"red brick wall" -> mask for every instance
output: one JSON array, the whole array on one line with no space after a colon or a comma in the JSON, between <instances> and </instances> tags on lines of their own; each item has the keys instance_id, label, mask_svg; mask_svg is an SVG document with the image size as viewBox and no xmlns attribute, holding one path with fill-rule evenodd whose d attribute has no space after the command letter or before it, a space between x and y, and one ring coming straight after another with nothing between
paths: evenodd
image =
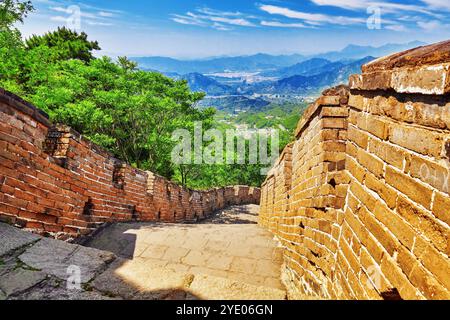
<instances>
[{"instance_id":1,"label":"red brick wall","mask_svg":"<svg viewBox=\"0 0 450 320\"><path fill-rule=\"evenodd\" d=\"M152 173L136 169L122 162L69 128L64 126L53 126L43 112L12 94L0 89L0 219L39 233L62 239L74 239L90 233L105 222L128 221L151 221L174 222L193 221L204 218L216 210L228 205L248 203L259 203L260 194L258 188L239 186L203 191L188 190Z\"/></svg>"}]
</instances>

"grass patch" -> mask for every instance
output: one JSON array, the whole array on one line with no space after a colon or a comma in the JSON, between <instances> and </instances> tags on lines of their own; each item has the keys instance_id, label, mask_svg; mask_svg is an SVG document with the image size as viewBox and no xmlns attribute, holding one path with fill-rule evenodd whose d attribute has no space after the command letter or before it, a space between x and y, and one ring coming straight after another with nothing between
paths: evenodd
<instances>
[{"instance_id":1,"label":"grass patch","mask_svg":"<svg viewBox=\"0 0 450 320\"><path fill-rule=\"evenodd\" d=\"M14 268L14 270L20 269L20 268L25 270L34 271L41 271L41 269L34 268L26 264L22 261L19 259L18 259Z\"/></svg>"}]
</instances>

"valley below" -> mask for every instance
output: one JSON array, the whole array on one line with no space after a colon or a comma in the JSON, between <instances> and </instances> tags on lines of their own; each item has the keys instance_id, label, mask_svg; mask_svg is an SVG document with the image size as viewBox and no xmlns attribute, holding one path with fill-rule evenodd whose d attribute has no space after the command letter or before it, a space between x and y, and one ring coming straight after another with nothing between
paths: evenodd
<instances>
[{"instance_id":1,"label":"valley below","mask_svg":"<svg viewBox=\"0 0 450 320\"><path fill-rule=\"evenodd\" d=\"M191 90L205 93L205 98L197 104L199 108L213 107L217 110L217 118L222 124L241 125L246 123L248 127L256 129L265 128L273 125L284 128L288 131L295 129L289 124L294 124L300 117L307 104L313 102L325 88L346 83L349 76L360 72L361 66L379 57L424 44L416 41L404 44L388 44L381 47L361 46L350 45L340 51L329 52L308 56L297 54L281 55L258 54L250 56L225 57L196 60L180 60L164 57L138 57L133 59L141 69L159 72L173 79L187 81ZM294 117L293 112L299 112Z\"/></svg>"}]
</instances>

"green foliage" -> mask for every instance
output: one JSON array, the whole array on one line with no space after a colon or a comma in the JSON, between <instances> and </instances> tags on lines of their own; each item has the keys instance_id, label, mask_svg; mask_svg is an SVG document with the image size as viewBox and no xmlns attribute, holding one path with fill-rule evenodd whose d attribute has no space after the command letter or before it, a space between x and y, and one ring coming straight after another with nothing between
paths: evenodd
<instances>
[{"instance_id":1,"label":"green foliage","mask_svg":"<svg viewBox=\"0 0 450 320\"><path fill-rule=\"evenodd\" d=\"M96 143L106 148L119 157L141 168L151 170L170 178L176 169L170 162L170 154L175 142L171 140L172 131L178 128L193 129L193 121L203 121L206 129L212 124L213 114L211 109L200 110L195 107L197 102L203 98L204 94L191 92L185 81L175 81L157 73L137 70L136 65L124 57L119 58L117 63L106 57L85 61L82 57L67 59L68 55L60 55L67 48L56 41L54 46L43 45L24 45L20 39L20 35L12 32L2 32L0 39L0 86L20 95L48 113L51 120L69 125Z\"/></svg>"},{"instance_id":2,"label":"green foliage","mask_svg":"<svg viewBox=\"0 0 450 320\"><path fill-rule=\"evenodd\" d=\"M259 128L281 127L291 132L295 129L298 122L307 106L307 103L286 103L282 104L272 104L254 112L250 111L241 113L233 121L239 124L248 124L250 127Z\"/></svg>"},{"instance_id":3,"label":"green foliage","mask_svg":"<svg viewBox=\"0 0 450 320\"><path fill-rule=\"evenodd\" d=\"M26 48L30 50L41 46L45 46L54 49L54 58L57 60L61 60L78 59L87 62L93 59L92 51L101 49L97 41L89 41L86 33L82 32L80 34L65 27L58 27L57 31L49 32L41 36L34 35L25 41Z\"/></svg>"},{"instance_id":4,"label":"green foliage","mask_svg":"<svg viewBox=\"0 0 450 320\"><path fill-rule=\"evenodd\" d=\"M23 22L23 20L27 15L30 12L34 10L34 8L31 1L10 0L2 0L0 3L0 32L4 31L11 28L14 23L19 22Z\"/></svg>"}]
</instances>

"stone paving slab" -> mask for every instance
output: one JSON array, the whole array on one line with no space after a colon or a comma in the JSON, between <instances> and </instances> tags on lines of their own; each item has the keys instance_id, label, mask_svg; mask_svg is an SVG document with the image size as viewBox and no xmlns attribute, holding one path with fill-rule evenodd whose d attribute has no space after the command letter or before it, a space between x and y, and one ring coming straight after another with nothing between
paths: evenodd
<instances>
[{"instance_id":1,"label":"stone paving slab","mask_svg":"<svg viewBox=\"0 0 450 320\"><path fill-rule=\"evenodd\" d=\"M109 262L115 258L114 254L90 248L82 247L78 245L69 244L61 241L46 238L41 240L18 257L20 261L33 268L38 269L46 273L57 277L61 279L66 279L70 274L68 273L71 266L78 267L81 273L81 282L85 283L93 279L96 274Z\"/></svg>"},{"instance_id":2,"label":"stone paving slab","mask_svg":"<svg viewBox=\"0 0 450 320\"><path fill-rule=\"evenodd\" d=\"M259 227L256 223L258 206L250 205L232 207L219 213L213 217L198 224L123 223L117 224L105 229L87 245L103 250L111 251L122 257L127 258L144 265L150 270L157 268L167 268L174 272L183 272L198 275L205 275L218 276L230 280L240 281L256 286L266 286L278 289L285 289L280 280L282 259L281 250L269 232Z\"/></svg>"},{"instance_id":3,"label":"stone paving slab","mask_svg":"<svg viewBox=\"0 0 450 320\"><path fill-rule=\"evenodd\" d=\"M0 238L5 244L0 261L0 299L63 300L131 299L174 299L178 300L211 299L245 299L260 300L285 298L285 291L280 281L280 270L281 262L279 249L269 233L254 224L254 207L244 208L238 207L224 211L210 220L196 225L146 223L116 224L102 231L91 243L92 248L40 237L0 223ZM68 266L80 267L82 285L77 289L68 289Z\"/></svg>"},{"instance_id":4,"label":"stone paving slab","mask_svg":"<svg viewBox=\"0 0 450 320\"><path fill-rule=\"evenodd\" d=\"M134 260L118 259L110 265L108 269L95 279L91 284L97 290L111 294L114 296L121 296L130 299L164 299L169 295L177 292L186 290L192 281L193 275L180 272L175 272L163 268L153 267Z\"/></svg>"},{"instance_id":5,"label":"stone paving slab","mask_svg":"<svg viewBox=\"0 0 450 320\"><path fill-rule=\"evenodd\" d=\"M21 230L9 225L0 222L0 257L9 253L10 252L20 248L28 244L30 244L42 238L37 235L21 231Z\"/></svg>"},{"instance_id":6,"label":"stone paving slab","mask_svg":"<svg viewBox=\"0 0 450 320\"><path fill-rule=\"evenodd\" d=\"M23 292L32 287L40 283L45 280L48 276L44 272L28 270L20 268L12 270L5 275L1 277L0 284L0 288L4 295L8 296Z\"/></svg>"},{"instance_id":7,"label":"stone paving slab","mask_svg":"<svg viewBox=\"0 0 450 320\"><path fill-rule=\"evenodd\" d=\"M223 278L206 275L199 275L194 278L194 280L190 286L191 293L201 299L216 300L286 300L286 292L283 290L275 289L270 287L256 286L250 285L244 282L233 281Z\"/></svg>"}]
</instances>

